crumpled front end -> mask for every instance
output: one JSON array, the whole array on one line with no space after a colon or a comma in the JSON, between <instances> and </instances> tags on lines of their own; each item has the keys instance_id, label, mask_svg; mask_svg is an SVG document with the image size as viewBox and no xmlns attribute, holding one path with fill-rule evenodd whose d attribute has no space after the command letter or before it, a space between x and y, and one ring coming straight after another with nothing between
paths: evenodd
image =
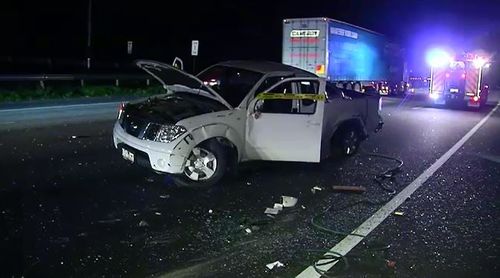
<instances>
[{"instance_id":1,"label":"crumpled front end","mask_svg":"<svg viewBox=\"0 0 500 278\"><path fill-rule=\"evenodd\" d=\"M165 173L178 174L183 172L184 164L191 148L192 139L190 138L189 134L185 134L182 136L169 143L157 142L141 139L126 132L126 131L117 120L115 124L113 132L113 139L115 148L120 149L123 157L133 163L143 167L150 168L155 171Z\"/></svg>"}]
</instances>

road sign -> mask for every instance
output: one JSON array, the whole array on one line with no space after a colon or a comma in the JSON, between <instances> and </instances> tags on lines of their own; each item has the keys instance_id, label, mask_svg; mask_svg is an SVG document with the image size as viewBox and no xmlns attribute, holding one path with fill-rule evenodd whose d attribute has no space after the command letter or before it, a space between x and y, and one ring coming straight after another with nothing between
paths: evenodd
<instances>
[{"instance_id":1,"label":"road sign","mask_svg":"<svg viewBox=\"0 0 500 278\"><path fill-rule=\"evenodd\" d=\"M129 55L132 54L133 46L133 41L127 41L127 52Z\"/></svg>"},{"instance_id":2,"label":"road sign","mask_svg":"<svg viewBox=\"0 0 500 278\"><path fill-rule=\"evenodd\" d=\"M194 56L198 56L198 52L199 42L198 40L192 40L191 51L191 55Z\"/></svg>"}]
</instances>

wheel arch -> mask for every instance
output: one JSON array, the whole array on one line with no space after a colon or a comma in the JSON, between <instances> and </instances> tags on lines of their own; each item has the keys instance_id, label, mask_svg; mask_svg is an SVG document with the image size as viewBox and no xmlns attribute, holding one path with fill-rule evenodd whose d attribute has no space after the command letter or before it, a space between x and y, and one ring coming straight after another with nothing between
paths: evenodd
<instances>
[{"instance_id":1,"label":"wheel arch","mask_svg":"<svg viewBox=\"0 0 500 278\"><path fill-rule=\"evenodd\" d=\"M329 133L324 134L322 141L322 149L321 153L322 159L324 159L330 156L332 149L332 141L336 138L334 137L340 133L345 127L354 125L358 127L362 135L363 139L367 137L368 133L362 119L357 117L353 118L349 118L339 121L334 127L327 131L323 131Z\"/></svg>"},{"instance_id":2,"label":"wheel arch","mask_svg":"<svg viewBox=\"0 0 500 278\"><path fill-rule=\"evenodd\" d=\"M356 117L357 118L346 119L337 124L336 127L333 131L329 138L331 140L337 133L343 129L348 126L353 126L357 128L358 128L362 135L363 139L364 139L368 136L368 132L364 123L361 119Z\"/></svg>"},{"instance_id":3,"label":"wheel arch","mask_svg":"<svg viewBox=\"0 0 500 278\"><path fill-rule=\"evenodd\" d=\"M240 161L244 145L242 140L236 131L232 128L226 125L222 124L208 124L195 129L191 130L187 136L188 140L182 140L189 142L189 146L186 150L188 154L194 147L200 144L209 140L216 140L224 146L228 147L232 151L236 153L236 162Z\"/></svg>"}]
</instances>

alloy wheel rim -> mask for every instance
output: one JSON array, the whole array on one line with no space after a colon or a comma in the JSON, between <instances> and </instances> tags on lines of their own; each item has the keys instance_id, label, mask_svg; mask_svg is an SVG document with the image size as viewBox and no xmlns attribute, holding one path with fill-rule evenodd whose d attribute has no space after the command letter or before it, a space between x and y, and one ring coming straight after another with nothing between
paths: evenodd
<instances>
[{"instance_id":1,"label":"alloy wheel rim","mask_svg":"<svg viewBox=\"0 0 500 278\"><path fill-rule=\"evenodd\" d=\"M349 154L351 154L355 152L357 148L358 138L355 131L353 130L351 130L347 135L344 140L344 153Z\"/></svg>"},{"instance_id":2,"label":"alloy wheel rim","mask_svg":"<svg viewBox=\"0 0 500 278\"><path fill-rule=\"evenodd\" d=\"M188 178L194 181L200 181L210 179L214 175L217 168L217 159L213 153L203 148L195 147L191 152L186 162L184 173Z\"/></svg>"}]
</instances>

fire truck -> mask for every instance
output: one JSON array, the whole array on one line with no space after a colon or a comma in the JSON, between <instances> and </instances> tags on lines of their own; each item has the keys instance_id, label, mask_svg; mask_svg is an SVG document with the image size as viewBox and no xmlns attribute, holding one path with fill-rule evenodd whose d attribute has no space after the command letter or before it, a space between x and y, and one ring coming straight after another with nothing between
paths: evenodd
<instances>
[{"instance_id":1,"label":"fire truck","mask_svg":"<svg viewBox=\"0 0 500 278\"><path fill-rule=\"evenodd\" d=\"M429 93L429 99L433 104L444 105L456 103L459 104L464 104L469 107L474 107L478 108L485 105L487 101L489 92L488 85L483 83L483 78L484 68L490 67L487 58L469 53L450 58L444 52L433 56L430 60L431 70Z\"/></svg>"}]
</instances>

